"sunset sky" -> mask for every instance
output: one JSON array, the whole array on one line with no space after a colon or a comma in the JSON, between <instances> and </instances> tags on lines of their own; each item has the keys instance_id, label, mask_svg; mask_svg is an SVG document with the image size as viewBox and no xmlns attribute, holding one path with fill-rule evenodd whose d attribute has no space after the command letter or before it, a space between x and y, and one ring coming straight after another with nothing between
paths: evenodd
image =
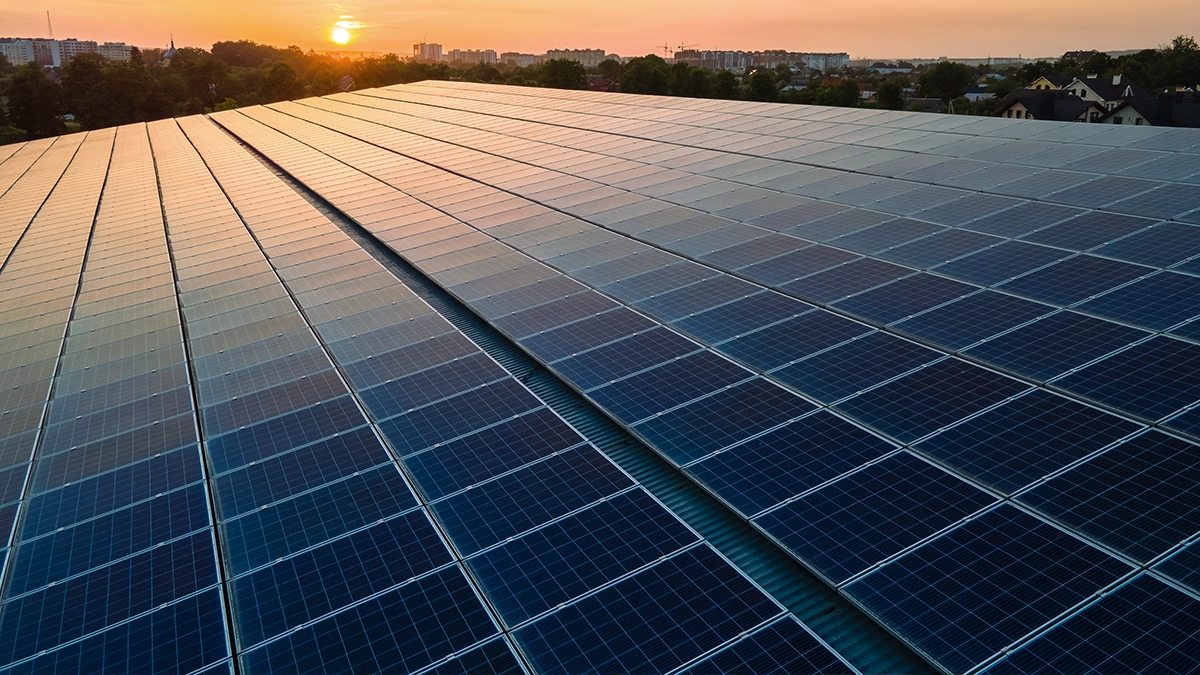
<instances>
[{"instance_id":1,"label":"sunset sky","mask_svg":"<svg viewBox=\"0 0 1200 675\"><path fill-rule=\"evenodd\" d=\"M342 5L312 0L207 0L203 2L150 2L146 0L51 0L47 5L7 2L0 9L0 35L42 37L47 35L45 10L50 10L56 37L122 41L144 47L164 46L173 32L177 45L209 47L214 41L246 38L280 46L296 44L305 49L333 49L329 36L337 21L351 21L353 40L348 50L410 54L412 42L441 42L446 49L490 49L539 53L552 48L600 48L628 56L661 51L664 41L673 48L684 43L704 49L786 49L796 51L846 51L854 58L1025 56L1058 55L1069 49L1125 50L1158 46L1179 34L1200 36L1200 0L1165 0L1133 4L1108 0L1053 2L1026 0L970 3L935 0L886 1L882 0L663 0L651 3L631 0L568 2L545 0L353 0Z\"/></svg>"}]
</instances>

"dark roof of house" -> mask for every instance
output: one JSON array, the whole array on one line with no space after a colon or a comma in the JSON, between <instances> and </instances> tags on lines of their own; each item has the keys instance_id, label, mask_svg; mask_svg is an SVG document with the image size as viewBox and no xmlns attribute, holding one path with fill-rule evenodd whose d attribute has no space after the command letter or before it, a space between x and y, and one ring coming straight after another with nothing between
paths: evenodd
<instances>
[{"instance_id":1,"label":"dark roof of house","mask_svg":"<svg viewBox=\"0 0 1200 675\"><path fill-rule=\"evenodd\" d=\"M1089 76L1081 78L1073 78L1072 82L1077 80L1086 85L1106 101L1131 98L1148 97L1150 94L1133 81L1120 75L1115 76Z\"/></svg>"},{"instance_id":2,"label":"dark roof of house","mask_svg":"<svg viewBox=\"0 0 1200 675\"><path fill-rule=\"evenodd\" d=\"M1088 108L1103 110L1102 106L1092 101L1087 101L1063 91L1043 91L1027 89L1018 89L1011 92L1005 97L1007 102L997 113L998 116L1019 102L1036 119L1042 120L1073 121L1079 119Z\"/></svg>"},{"instance_id":3,"label":"dark roof of house","mask_svg":"<svg viewBox=\"0 0 1200 675\"><path fill-rule=\"evenodd\" d=\"M1121 111L1131 108L1135 110L1152 126L1168 126L1194 128L1200 128L1200 101L1194 92L1176 92L1162 94L1156 97L1146 96L1128 99L1104 115L1101 120L1106 120Z\"/></svg>"},{"instance_id":4,"label":"dark roof of house","mask_svg":"<svg viewBox=\"0 0 1200 675\"><path fill-rule=\"evenodd\" d=\"M1046 74L1041 77L1043 77L1052 84L1061 88L1071 83L1075 78L1071 76L1056 74Z\"/></svg>"}]
</instances>

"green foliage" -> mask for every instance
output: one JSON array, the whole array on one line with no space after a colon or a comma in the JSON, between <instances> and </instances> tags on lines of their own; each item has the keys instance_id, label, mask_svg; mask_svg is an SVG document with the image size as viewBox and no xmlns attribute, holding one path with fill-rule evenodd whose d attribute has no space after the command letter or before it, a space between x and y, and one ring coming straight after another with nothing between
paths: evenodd
<instances>
[{"instance_id":1,"label":"green foliage","mask_svg":"<svg viewBox=\"0 0 1200 675\"><path fill-rule=\"evenodd\" d=\"M227 98L210 108L206 108L204 113L220 112L235 109L239 107L237 101L232 98Z\"/></svg>"},{"instance_id":2,"label":"green foliage","mask_svg":"<svg viewBox=\"0 0 1200 675\"><path fill-rule=\"evenodd\" d=\"M749 79L746 95L747 99L754 101L773 102L778 100L779 92L776 82L776 72L766 69L758 69L753 72Z\"/></svg>"},{"instance_id":3,"label":"green foliage","mask_svg":"<svg viewBox=\"0 0 1200 675\"><path fill-rule=\"evenodd\" d=\"M262 96L265 102L278 102L302 97L304 93L304 86L291 66L286 63L275 63L270 68L261 86Z\"/></svg>"},{"instance_id":4,"label":"green foliage","mask_svg":"<svg viewBox=\"0 0 1200 675\"><path fill-rule=\"evenodd\" d=\"M922 94L931 98L938 98L946 102L963 96L968 88L975 83L975 75L971 68L959 63L950 61L944 61L936 64L920 75L917 85Z\"/></svg>"},{"instance_id":5,"label":"green foliage","mask_svg":"<svg viewBox=\"0 0 1200 675\"><path fill-rule=\"evenodd\" d=\"M666 63L661 58L654 55L649 55L643 58L633 58L623 67L619 87L621 92L629 93L665 95L669 93L670 81L669 74L670 70Z\"/></svg>"},{"instance_id":6,"label":"green foliage","mask_svg":"<svg viewBox=\"0 0 1200 675\"><path fill-rule=\"evenodd\" d=\"M883 79L876 88L876 101L880 107L890 110L901 110L903 106L904 81L895 78Z\"/></svg>"},{"instance_id":7,"label":"green foliage","mask_svg":"<svg viewBox=\"0 0 1200 675\"><path fill-rule=\"evenodd\" d=\"M587 77L586 70L580 62L569 59L550 59L542 62L539 74L539 79L544 86L553 88L581 90L587 88Z\"/></svg>"},{"instance_id":8,"label":"green foliage","mask_svg":"<svg viewBox=\"0 0 1200 675\"><path fill-rule=\"evenodd\" d=\"M48 79L42 67L34 63L28 63L18 69L12 78L12 83L7 91L9 112L13 126L25 131L28 139L41 138L60 134L66 129L61 117L63 110L63 89L61 85Z\"/></svg>"},{"instance_id":9,"label":"green foliage","mask_svg":"<svg viewBox=\"0 0 1200 675\"><path fill-rule=\"evenodd\" d=\"M740 98L740 84L736 75L728 70L720 70L713 79L713 97L718 99L735 100Z\"/></svg>"},{"instance_id":10,"label":"green foliage","mask_svg":"<svg viewBox=\"0 0 1200 675\"><path fill-rule=\"evenodd\" d=\"M814 102L818 105L846 107L856 107L861 99L859 85L855 80L845 79L834 85L821 87L816 93Z\"/></svg>"},{"instance_id":11,"label":"green foliage","mask_svg":"<svg viewBox=\"0 0 1200 675\"><path fill-rule=\"evenodd\" d=\"M622 65L619 61L612 59L606 59L598 64L598 69L601 74L611 81L618 82L621 76Z\"/></svg>"}]
</instances>

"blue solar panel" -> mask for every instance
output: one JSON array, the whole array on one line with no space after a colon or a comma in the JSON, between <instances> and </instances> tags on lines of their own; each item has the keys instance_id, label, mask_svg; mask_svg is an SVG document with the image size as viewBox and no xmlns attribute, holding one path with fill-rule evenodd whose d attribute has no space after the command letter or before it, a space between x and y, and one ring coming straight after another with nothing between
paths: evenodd
<instances>
[{"instance_id":1,"label":"blue solar panel","mask_svg":"<svg viewBox=\"0 0 1200 675\"><path fill-rule=\"evenodd\" d=\"M496 626L459 568L450 566L399 587L242 654L242 669L247 672L355 672L414 671L437 662L453 653L467 648L497 632Z\"/></svg>"},{"instance_id":2,"label":"blue solar panel","mask_svg":"<svg viewBox=\"0 0 1200 675\"><path fill-rule=\"evenodd\" d=\"M442 662L430 670L423 671L432 675L521 675L526 672L509 646L507 640L497 639L469 651L453 655L450 660Z\"/></svg>"},{"instance_id":3,"label":"blue solar panel","mask_svg":"<svg viewBox=\"0 0 1200 675\"><path fill-rule=\"evenodd\" d=\"M436 499L486 479L582 442L582 438L550 410L544 408L484 429L475 434L405 457L404 462L418 486L429 500Z\"/></svg>"},{"instance_id":4,"label":"blue solar panel","mask_svg":"<svg viewBox=\"0 0 1200 675\"><path fill-rule=\"evenodd\" d=\"M858 258L858 255L839 249L818 244L804 249L782 255L738 269L741 275L760 283L771 285L782 284L812 274L826 270Z\"/></svg>"},{"instance_id":5,"label":"blue solar panel","mask_svg":"<svg viewBox=\"0 0 1200 675\"><path fill-rule=\"evenodd\" d=\"M535 354L547 361L555 361L572 353L597 346L656 325L652 320L623 307L622 307L521 339L520 343Z\"/></svg>"},{"instance_id":6,"label":"blue solar panel","mask_svg":"<svg viewBox=\"0 0 1200 675\"><path fill-rule=\"evenodd\" d=\"M967 349L964 353L997 366L1040 381L1051 379L1149 336L1146 332L1120 324L1101 320L1074 312L1064 311L1046 317Z\"/></svg>"},{"instance_id":7,"label":"blue solar panel","mask_svg":"<svg viewBox=\"0 0 1200 675\"><path fill-rule=\"evenodd\" d=\"M1090 211L1065 221L1025 235L1022 239L1036 243L1072 250L1083 251L1112 241L1155 224L1152 220L1096 211Z\"/></svg>"},{"instance_id":8,"label":"blue solar panel","mask_svg":"<svg viewBox=\"0 0 1200 675\"><path fill-rule=\"evenodd\" d=\"M31 497L27 502L21 534L27 539L112 511L124 508L158 494L171 491L202 479L202 470L199 464L197 447L191 446L81 480L67 481L67 486Z\"/></svg>"},{"instance_id":9,"label":"blue solar panel","mask_svg":"<svg viewBox=\"0 0 1200 675\"><path fill-rule=\"evenodd\" d=\"M780 287L803 299L821 304L831 302L910 274L913 270L877 260L867 258L847 263L841 266L784 284Z\"/></svg>"},{"instance_id":10,"label":"blue solar panel","mask_svg":"<svg viewBox=\"0 0 1200 675\"><path fill-rule=\"evenodd\" d=\"M556 455L434 503L434 511L460 552L468 555L631 486L632 480L590 446Z\"/></svg>"},{"instance_id":11,"label":"blue solar panel","mask_svg":"<svg viewBox=\"0 0 1200 675\"><path fill-rule=\"evenodd\" d=\"M1006 210L973 221L963 226L970 229L1005 237L1016 237L1077 215L1084 212L1077 209L1037 202L1027 202Z\"/></svg>"},{"instance_id":12,"label":"blue solar panel","mask_svg":"<svg viewBox=\"0 0 1200 675\"><path fill-rule=\"evenodd\" d=\"M1200 482L1200 447L1154 430L1124 442L1021 495L1019 500L1137 560L1145 563L1200 531L1200 503L1195 488Z\"/></svg>"},{"instance_id":13,"label":"blue solar panel","mask_svg":"<svg viewBox=\"0 0 1200 675\"><path fill-rule=\"evenodd\" d=\"M746 334L719 345L720 351L760 369L768 370L801 358L871 331L869 326L855 322L824 310L817 310L781 322L758 331Z\"/></svg>"},{"instance_id":14,"label":"blue solar panel","mask_svg":"<svg viewBox=\"0 0 1200 675\"><path fill-rule=\"evenodd\" d=\"M475 387L496 382L510 376L507 372L489 357L480 352L437 366L395 379L359 392L359 396L370 413L377 419L385 419L405 410L416 408L446 398Z\"/></svg>"},{"instance_id":15,"label":"blue solar panel","mask_svg":"<svg viewBox=\"0 0 1200 675\"><path fill-rule=\"evenodd\" d=\"M1026 296L1039 301L1061 305L1070 305L1148 274L1151 270L1144 267L1088 255L1080 255L1060 262L1005 283L1000 287L1007 291Z\"/></svg>"},{"instance_id":16,"label":"blue solar panel","mask_svg":"<svg viewBox=\"0 0 1200 675\"><path fill-rule=\"evenodd\" d=\"M222 525L225 547L226 563L236 575L279 558L401 512L416 505L416 500L394 466L385 466L322 487L245 514Z\"/></svg>"},{"instance_id":17,"label":"blue solar panel","mask_svg":"<svg viewBox=\"0 0 1200 675\"><path fill-rule=\"evenodd\" d=\"M1156 267L1166 267L1191 257L1200 253L1200 228L1174 222L1165 222L1148 229L1097 248L1093 253L1126 261Z\"/></svg>"},{"instance_id":18,"label":"blue solar panel","mask_svg":"<svg viewBox=\"0 0 1200 675\"><path fill-rule=\"evenodd\" d=\"M412 410L395 410L399 415L382 422L379 427L392 446L400 455L407 455L471 432L477 429L529 411L542 406L541 402L516 380L509 378L497 383L471 390L451 398Z\"/></svg>"},{"instance_id":19,"label":"blue solar panel","mask_svg":"<svg viewBox=\"0 0 1200 675\"><path fill-rule=\"evenodd\" d=\"M684 664L782 612L780 608L705 544L677 555L515 631L515 636L537 671L547 673L622 672L666 672Z\"/></svg>"},{"instance_id":20,"label":"blue solar panel","mask_svg":"<svg viewBox=\"0 0 1200 675\"><path fill-rule=\"evenodd\" d=\"M1200 400L1200 374L1187 366L1200 358L1200 346L1164 337L1156 337L1109 357L1056 381L1055 385L1070 393L1082 396L1150 420L1158 420Z\"/></svg>"},{"instance_id":21,"label":"blue solar panel","mask_svg":"<svg viewBox=\"0 0 1200 675\"><path fill-rule=\"evenodd\" d=\"M876 331L854 339L841 345L819 353L771 373L774 377L807 395L826 403L831 403L859 392L867 388L940 359L944 355L931 349L886 333Z\"/></svg>"},{"instance_id":22,"label":"blue solar panel","mask_svg":"<svg viewBox=\"0 0 1200 675\"><path fill-rule=\"evenodd\" d=\"M917 443L914 448L1003 493L1009 494L1138 430L1140 425L1060 396L1038 389Z\"/></svg>"},{"instance_id":23,"label":"blue solar panel","mask_svg":"<svg viewBox=\"0 0 1200 675\"><path fill-rule=\"evenodd\" d=\"M854 468L894 450L895 446L826 411L820 411L686 467L688 472L744 515L749 517Z\"/></svg>"},{"instance_id":24,"label":"blue solar panel","mask_svg":"<svg viewBox=\"0 0 1200 675\"><path fill-rule=\"evenodd\" d=\"M20 543L14 547L10 562L9 595L21 594L142 551L177 537L210 527L203 485L195 485L154 497L128 508L105 515Z\"/></svg>"},{"instance_id":25,"label":"blue solar panel","mask_svg":"<svg viewBox=\"0 0 1200 675\"><path fill-rule=\"evenodd\" d=\"M6 671L14 674L131 672L135 671L187 673L228 658L227 637L224 630L220 591L215 589L196 595L56 650L35 657Z\"/></svg>"},{"instance_id":26,"label":"blue solar panel","mask_svg":"<svg viewBox=\"0 0 1200 675\"><path fill-rule=\"evenodd\" d=\"M1171 272L1161 273L1145 278L1079 305L1079 309L1107 318L1155 330L1164 330L1181 322L1200 316L1200 278Z\"/></svg>"},{"instance_id":27,"label":"blue solar panel","mask_svg":"<svg viewBox=\"0 0 1200 675\"><path fill-rule=\"evenodd\" d=\"M423 512L415 510L280 561L233 580L230 587L234 610L234 625L242 645L251 646L382 591L451 562L452 558L431 523Z\"/></svg>"},{"instance_id":28,"label":"blue solar panel","mask_svg":"<svg viewBox=\"0 0 1200 675\"><path fill-rule=\"evenodd\" d=\"M930 274L918 273L840 301L832 305L843 311L883 324L891 323L970 294L979 289L970 285Z\"/></svg>"},{"instance_id":29,"label":"blue solar panel","mask_svg":"<svg viewBox=\"0 0 1200 675\"><path fill-rule=\"evenodd\" d=\"M1200 653L1197 649L1200 632L1200 601L1144 573L1118 590L1108 593L1098 601L1015 652L986 671L992 673L1066 672L1095 674L1116 672L1165 673L1196 672L1200 667Z\"/></svg>"},{"instance_id":30,"label":"blue solar panel","mask_svg":"<svg viewBox=\"0 0 1200 675\"><path fill-rule=\"evenodd\" d=\"M734 643L678 672L682 675L702 675L710 673L745 673L791 675L806 673L824 673L845 672L849 669L831 650L803 628L799 622L791 618L785 618L738 640Z\"/></svg>"},{"instance_id":31,"label":"blue solar panel","mask_svg":"<svg viewBox=\"0 0 1200 675\"><path fill-rule=\"evenodd\" d=\"M632 427L675 463L684 465L718 449L812 411L816 406L791 392L759 377L731 387L677 409L662 413Z\"/></svg>"},{"instance_id":32,"label":"blue solar panel","mask_svg":"<svg viewBox=\"0 0 1200 675\"><path fill-rule=\"evenodd\" d=\"M985 290L903 320L893 325L896 329L952 350L958 350L1051 312L1054 308L1017 297L989 290Z\"/></svg>"},{"instance_id":33,"label":"blue solar panel","mask_svg":"<svg viewBox=\"0 0 1200 675\"><path fill-rule=\"evenodd\" d=\"M699 345L664 327L658 327L555 362L554 368L581 389L589 389L700 349Z\"/></svg>"},{"instance_id":34,"label":"blue solar panel","mask_svg":"<svg viewBox=\"0 0 1200 675\"><path fill-rule=\"evenodd\" d=\"M988 659L1034 629L1131 571L1132 567L1007 504L1002 505L932 541L847 586L846 592L928 657L950 672L963 672Z\"/></svg>"},{"instance_id":35,"label":"blue solar panel","mask_svg":"<svg viewBox=\"0 0 1200 675\"><path fill-rule=\"evenodd\" d=\"M1069 251L1015 241L1009 241L957 259L933 268L937 273L981 285L993 285L1071 256Z\"/></svg>"},{"instance_id":36,"label":"blue solar panel","mask_svg":"<svg viewBox=\"0 0 1200 675\"><path fill-rule=\"evenodd\" d=\"M634 490L619 495L468 559L467 564L482 585L506 625L513 627L697 541L698 537L672 514L642 490Z\"/></svg>"},{"instance_id":37,"label":"blue solar panel","mask_svg":"<svg viewBox=\"0 0 1200 675\"><path fill-rule=\"evenodd\" d=\"M631 424L646 417L747 378L751 375L749 371L711 352L704 351L670 361L663 365L594 390L588 394L597 403L625 422Z\"/></svg>"},{"instance_id":38,"label":"blue solar panel","mask_svg":"<svg viewBox=\"0 0 1200 675\"><path fill-rule=\"evenodd\" d=\"M1164 576L1191 589L1195 593L1200 593L1200 549L1194 543L1185 547L1156 565L1153 569Z\"/></svg>"},{"instance_id":39,"label":"blue solar panel","mask_svg":"<svg viewBox=\"0 0 1200 675\"><path fill-rule=\"evenodd\" d=\"M675 321L676 326L700 339L711 343L718 342L808 311L811 307L785 295L768 291L763 291Z\"/></svg>"},{"instance_id":40,"label":"blue solar panel","mask_svg":"<svg viewBox=\"0 0 1200 675\"><path fill-rule=\"evenodd\" d=\"M995 502L996 498L906 452L901 451L755 518L754 523L832 582L838 584L931 535Z\"/></svg>"},{"instance_id":41,"label":"blue solar panel","mask_svg":"<svg viewBox=\"0 0 1200 675\"><path fill-rule=\"evenodd\" d=\"M837 408L904 442L910 442L1023 391L1027 385L955 359L948 359L936 363L838 404Z\"/></svg>"}]
</instances>

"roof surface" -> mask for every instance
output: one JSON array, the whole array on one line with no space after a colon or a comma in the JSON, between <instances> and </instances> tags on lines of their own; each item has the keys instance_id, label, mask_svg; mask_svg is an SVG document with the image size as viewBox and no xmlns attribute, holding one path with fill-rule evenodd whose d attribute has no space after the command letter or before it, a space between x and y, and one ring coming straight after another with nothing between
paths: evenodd
<instances>
[{"instance_id":1,"label":"roof surface","mask_svg":"<svg viewBox=\"0 0 1200 675\"><path fill-rule=\"evenodd\" d=\"M137 125L0 148L0 382L4 382L0 660L14 670L213 672L831 672L938 669L947 672L1186 672L1200 668L1200 446L1200 132L428 82Z\"/></svg>"}]
</instances>

